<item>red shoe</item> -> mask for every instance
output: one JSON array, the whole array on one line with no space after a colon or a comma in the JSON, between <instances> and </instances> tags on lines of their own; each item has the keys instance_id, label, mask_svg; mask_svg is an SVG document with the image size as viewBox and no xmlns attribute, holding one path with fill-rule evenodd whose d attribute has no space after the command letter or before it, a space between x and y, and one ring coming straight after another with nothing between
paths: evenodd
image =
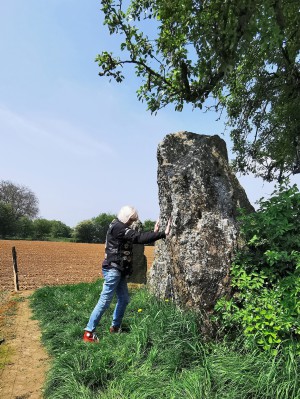
<instances>
[{"instance_id":1,"label":"red shoe","mask_svg":"<svg viewBox=\"0 0 300 399\"><path fill-rule=\"evenodd\" d=\"M97 336L94 332L85 331L83 337L83 341L88 342L97 343L99 342L99 338Z\"/></svg>"}]
</instances>

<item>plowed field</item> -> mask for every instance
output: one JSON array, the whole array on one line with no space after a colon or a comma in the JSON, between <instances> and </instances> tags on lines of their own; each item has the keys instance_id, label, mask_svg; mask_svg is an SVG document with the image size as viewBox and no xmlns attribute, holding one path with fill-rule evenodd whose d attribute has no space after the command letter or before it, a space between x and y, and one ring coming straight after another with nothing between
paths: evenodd
<instances>
[{"instance_id":1,"label":"plowed field","mask_svg":"<svg viewBox=\"0 0 300 399\"><path fill-rule=\"evenodd\" d=\"M0 240L0 289L10 290L14 290L12 254L12 247L15 247L17 254L18 272L19 286L21 290L34 289L48 285L72 284L82 282L91 282L101 277L101 264L104 257L104 244L65 243L55 242L21 241ZM153 260L154 251L154 247L150 246L145 246L145 253L147 260L148 268L150 268Z\"/></svg>"}]
</instances>

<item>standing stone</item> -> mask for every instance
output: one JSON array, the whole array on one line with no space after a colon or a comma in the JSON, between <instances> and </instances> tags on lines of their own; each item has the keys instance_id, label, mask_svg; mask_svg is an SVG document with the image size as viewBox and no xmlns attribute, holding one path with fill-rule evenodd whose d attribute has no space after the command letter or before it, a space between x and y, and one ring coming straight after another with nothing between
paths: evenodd
<instances>
[{"instance_id":1,"label":"standing stone","mask_svg":"<svg viewBox=\"0 0 300 399\"><path fill-rule=\"evenodd\" d=\"M158 182L161 225L164 229L168 219L172 218L172 229L169 238L156 242L155 259L149 275L149 288L158 298L170 298L181 307L188 307L206 313L212 311L216 302L222 295L230 294L229 268L239 239L237 217L239 207L244 208L250 212L254 210L228 163L228 156L225 142L218 136L200 135L188 132L180 132L167 135L159 146L157 155L158 161Z\"/></svg>"},{"instance_id":2,"label":"standing stone","mask_svg":"<svg viewBox=\"0 0 300 399\"><path fill-rule=\"evenodd\" d=\"M144 245L142 244L133 244L133 252L132 275L128 278L128 282L132 283L141 284L146 284L147 280L147 259L144 253Z\"/></svg>"},{"instance_id":3,"label":"standing stone","mask_svg":"<svg viewBox=\"0 0 300 399\"><path fill-rule=\"evenodd\" d=\"M147 259L145 255L144 254L144 244L133 244L132 263L132 275L128 278L128 282L132 283L141 284L146 284L147 280ZM142 223L138 220L139 221L135 221L131 226L131 229L133 229L137 231L141 231L142 229Z\"/></svg>"}]
</instances>

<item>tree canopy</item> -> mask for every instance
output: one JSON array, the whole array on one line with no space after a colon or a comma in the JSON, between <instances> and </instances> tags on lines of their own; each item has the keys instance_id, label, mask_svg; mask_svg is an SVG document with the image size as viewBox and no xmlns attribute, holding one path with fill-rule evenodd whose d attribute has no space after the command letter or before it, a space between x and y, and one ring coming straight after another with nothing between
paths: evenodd
<instances>
[{"instance_id":1,"label":"tree canopy","mask_svg":"<svg viewBox=\"0 0 300 399\"><path fill-rule=\"evenodd\" d=\"M110 224L116 217L116 215L108 213L101 213L96 217L92 219L92 221L94 225L94 232L95 236L94 238L94 242L105 243L106 238L106 234Z\"/></svg>"},{"instance_id":2,"label":"tree canopy","mask_svg":"<svg viewBox=\"0 0 300 399\"><path fill-rule=\"evenodd\" d=\"M148 219L144 221L143 226L143 230L146 231L154 231L154 229L156 222L149 219Z\"/></svg>"},{"instance_id":3,"label":"tree canopy","mask_svg":"<svg viewBox=\"0 0 300 399\"><path fill-rule=\"evenodd\" d=\"M16 225L15 217L14 216L12 207L10 204L6 204L0 201L0 238L4 238L14 232Z\"/></svg>"},{"instance_id":4,"label":"tree canopy","mask_svg":"<svg viewBox=\"0 0 300 399\"><path fill-rule=\"evenodd\" d=\"M136 74L141 80L141 85L137 92L138 98L146 101L150 111L155 112L169 104L174 104L177 111L181 111L185 103L191 103L196 108L213 108L219 112L226 110L227 122L231 129L231 138L233 142L233 151L236 155L234 166L243 173L253 172L267 180L280 179L293 173L300 173L300 117L299 113L300 95L300 29L299 2L295 0L203 0L131 0L128 7L124 7L122 0L101 0L102 9L110 34L120 35L120 55L105 50L95 58L101 68L100 75L112 77L118 82L124 81L123 68L126 64L134 64ZM211 97L215 100L207 105L207 97Z\"/></svg>"},{"instance_id":5,"label":"tree canopy","mask_svg":"<svg viewBox=\"0 0 300 399\"><path fill-rule=\"evenodd\" d=\"M39 211L38 204L38 200L36 196L30 189L26 187L21 185L15 184L9 181L2 180L0 183L0 201L4 204L8 204L11 206L14 217L18 219L23 216L26 216L32 219L37 216Z\"/></svg>"}]
</instances>

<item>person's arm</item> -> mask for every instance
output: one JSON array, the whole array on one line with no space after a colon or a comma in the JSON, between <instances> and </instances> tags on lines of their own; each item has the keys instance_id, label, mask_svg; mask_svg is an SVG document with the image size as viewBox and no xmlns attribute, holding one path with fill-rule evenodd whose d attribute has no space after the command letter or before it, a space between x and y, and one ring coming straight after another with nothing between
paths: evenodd
<instances>
[{"instance_id":1,"label":"person's arm","mask_svg":"<svg viewBox=\"0 0 300 399\"><path fill-rule=\"evenodd\" d=\"M124 237L125 239L134 242L132 243L147 244L157 241L158 239L165 238L166 236L165 232L138 232L132 229L128 228L127 227Z\"/></svg>"},{"instance_id":2,"label":"person's arm","mask_svg":"<svg viewBox=\"0 0 300 399\"><path fill-rule=\"evenodd\" d=\"M151 243L159 239L164 238L169 235L171 226L171 217L168 221L166 228L164 232L159 232L159 220L157 220L157 221L154 228L154 232L144 232L140 233L135 231L131 229L125 233L125 237L130 235L130 240L137 243L146 244Z\"/></svg>"},{"instance_id":3,"label":"person's arm","mask_svg":"<svg viewBox=\"0 0 300 399\"><path fill-rule=\"evenodd\" d=\"M124 226L124 224L119 223L115 225L111 232L115 238L128 240L134 243L147 244L157 241L159 239L165 238L168 233L169 235L170 225L170 219L167 226L165 232L159 232L158 230L159 224L156 223L155 231L151 232L139 232L128 227Z\"/></svg>"}]
</instances>

